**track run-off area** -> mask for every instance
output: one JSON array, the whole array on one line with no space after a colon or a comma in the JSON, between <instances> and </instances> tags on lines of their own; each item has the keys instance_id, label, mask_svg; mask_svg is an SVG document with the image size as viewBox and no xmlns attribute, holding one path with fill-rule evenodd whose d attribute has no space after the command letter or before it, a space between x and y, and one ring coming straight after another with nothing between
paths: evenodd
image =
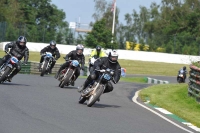
<instances>
[{"instance_id":1,"label":"track run-off area","mask_svg":"<svg viewBox=\"0 0 200 133\"><path fill-rule=\"evenodd\" d=\"M136 103L131 100L137 91L150 86L149 84L130 83L120 82L114 86L114 90L112 92L102 95L100 101L91 107L87 107L86 104L79 104L78 101L80 95L77 91L77 87L83 84L86 79L80 78L76 80L74 88L72 86L61 88L58 87L59 82L51 76L40 77L39 75L26 75L18 74L13 79L11 83L7 83L0 84L0 133L181 133L196 132L181 123L176 122L166 116L162 116L167 119L163 119L163 118ZM137 102L144 106L147 106L137 98ZM178 126L174 125L173 123L177 124Z\"/></svg>"}]
</instances>

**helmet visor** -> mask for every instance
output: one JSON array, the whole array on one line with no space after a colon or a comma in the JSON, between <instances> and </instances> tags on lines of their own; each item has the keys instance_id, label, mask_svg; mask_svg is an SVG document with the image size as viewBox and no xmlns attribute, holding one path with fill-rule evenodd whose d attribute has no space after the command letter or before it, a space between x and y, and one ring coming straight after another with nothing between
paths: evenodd
<instances>
[{"instance_id":1,"label":"helmet visor","mask_svg":"<svg viewBox=\"0 0 200 133\"><path fill-rule=\"evenodd\" d=\"M53 49L55 48L55 45L52 45L50 46L52 50Z\"/></svg>"},{"instance_id":2,"label":"helmet visor","mask_svg":"<svg viewBox=\"0 0 200 133\"><path fill-rule=\"evenodd\" d=\"M77 54L79 55L83 54L83 50L79 49L78 51L77 49Z\"/></svg>"},{"instance_id":3,"label":"helmet visor","mask_svg":"<svg viewBox=\"0 0 200 133\"><path fill-rule=\"evenodd\" d=\"M20 44L19 42L20 46L24 46L25 44L25 42L20 42Z\"/></svg>"},{"instance_id":4,"label":"helmet visor","mask_svg":"<svg viewBox=\"0 0 200 133\"><path fill-rule=\"evenodd\" d=\"M118 60L118 56L112 56L110 57L113 62L114 60L114 62Z\"/></svg>"}]
</instances>

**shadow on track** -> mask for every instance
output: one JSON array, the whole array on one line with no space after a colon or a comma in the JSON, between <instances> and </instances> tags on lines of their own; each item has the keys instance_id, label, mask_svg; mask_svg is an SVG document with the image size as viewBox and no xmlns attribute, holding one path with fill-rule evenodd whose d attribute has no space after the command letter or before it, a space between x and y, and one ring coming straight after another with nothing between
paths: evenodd
<instances>
[{"instance_id":1,"label":"shadow on track","mask_svg":"<svg viewBox=\"0 0 200 133\"><path fill-rule=\"evenodd\" d=\"M114 105L109 105L96 103L91 107L89 108L120 108L122 106ZM85 102L84 104L81 105L87 106Z\"/></svg>"},{"instance_id":2,"label":"shadow on track","mask_svg":"<svg viewBox=\"0 0 200 133\"><path fill-rule=\"evenodd\" d=\"M9 82L1 84L0 85L9 85L22 86L31 86L29 85L23 84L11 83L7 83Z\"/></svg>"},{"instance_id":3,"label":"shadow on track","mask_svg":"<svg viewBox=\"0 0 200 133\"><path fill-rule=\"evenodd\" d=\"M54 87L58 87L61 89L78 89L78 87L72 86L66 86L62 88L59 87L60 86L56 86Z\"/></svg>"}]
</instances>

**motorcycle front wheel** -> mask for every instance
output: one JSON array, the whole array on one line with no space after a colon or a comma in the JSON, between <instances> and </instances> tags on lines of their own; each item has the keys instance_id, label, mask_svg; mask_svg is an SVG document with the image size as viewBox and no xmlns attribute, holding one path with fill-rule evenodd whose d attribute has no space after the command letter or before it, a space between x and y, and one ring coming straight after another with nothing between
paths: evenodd
<instances>
[{"instance_id":1,"label":"motorcycle front wheel","mask_svg":"<svg viewBox=\"0 0 200 133\"><path fill-rule=\"evenodd\" d=\"M97 101L103 92L104 91L104 87L105 86L101 85L96 89L96 92L92 95L90 96L88 101L87 102L87 106L90 107Z\"/></svg>"},{"instance_id":2,"label":"motorcycle front wheel","mask_svg":"<svg viewBox=\"0 0 200 133\"><path fill-rule=\"evenodd\" d=\"M44 74L45 74L48 62L46 60L42 68L42 70L40 76L44 76Z\"/></svg>"},{"instance_id":3,"label":"motorcycle front wheel","mask_svg":"<svg viewBox=\"0 0 200 133\"><path fill-rule=\"evenodd\" d=\"M63 88L65 84L67 84L71 79L73 71L74 70L70 69L67 74L64 80L62 82L61 80L60 87L61 88Z\"/></svg>"}]
</instances>

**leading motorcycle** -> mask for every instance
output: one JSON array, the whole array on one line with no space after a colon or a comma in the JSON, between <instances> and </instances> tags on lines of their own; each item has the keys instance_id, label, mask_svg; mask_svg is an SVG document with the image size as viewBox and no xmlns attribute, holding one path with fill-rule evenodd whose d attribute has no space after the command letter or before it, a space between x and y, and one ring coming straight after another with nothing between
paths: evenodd
<instances>
[{"instance_id":1,"label":"leading motorcycle","mask_svg":"<svg viewBox=\"0 0 200 133\"><path fill-rule=\"evenodd\" d=\"M61 88L63 88L65 85L68 86L73 82L74 82L76 78L75 76L75 72L78 66L79 66L79 62L76 60L69 60L70 64L69 67L62 70L61 71L58 76L58 80L60 81L59 86Z\"/></svg>"},{"instance_id":2,"label":"leading motorcycle","mask_svg":"<svg viewBox=\"0 0 200 133\"><path fill-rule=\"evenodd\" d=\"M109 81L113 79L114 71L114 70L108 68L105 70L106 69L98 70L94 70L100 72L99 77L97 80L95 80L90 84L86 87L87 88L81 91L81 95L79 99L79 103L82 104L87 100L87 106L90 107L97 101L101 98L100 97L103 93L105 89L108 82Z\"/></svg>"},{"instance_id":3,"label":"leading motorcycle","mask_svg":"<svg viewBox=\"0 0 200 133\"><path fill-rule=\"evenodd\" d=\"M16 57L11 55L9 52L5 51L10 57L1 67L0 65L0 83L6 82L7 78L12 74L13 71L14 73L14 69L15 70L17 66L16 65L19 61Z\"/></svg>"}]
</instances>

